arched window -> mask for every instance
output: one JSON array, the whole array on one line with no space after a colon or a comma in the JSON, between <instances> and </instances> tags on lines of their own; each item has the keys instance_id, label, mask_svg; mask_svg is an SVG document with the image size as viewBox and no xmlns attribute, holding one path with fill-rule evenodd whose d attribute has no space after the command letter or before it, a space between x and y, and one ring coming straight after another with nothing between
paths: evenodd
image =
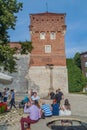
<instances>
[{"instance_id":1,"label":"arched window","mask_svg":"<svg viewBox=\"0 0 87 130\"><path fill-rule=\"evenodd\" d=\"M40 39L45 39L45 32L41 32L40 35Z\"/></svg>"},{"instance_id":2,"label":"arched window","mask_svg":"<svg viewBox=\"0 0 87 130\"><path fill-rule=\"evenodd\" d=\"M56 33L55 32L51 32L50 35L50 39L56 39Z\"/></svg>"}]
</instances>

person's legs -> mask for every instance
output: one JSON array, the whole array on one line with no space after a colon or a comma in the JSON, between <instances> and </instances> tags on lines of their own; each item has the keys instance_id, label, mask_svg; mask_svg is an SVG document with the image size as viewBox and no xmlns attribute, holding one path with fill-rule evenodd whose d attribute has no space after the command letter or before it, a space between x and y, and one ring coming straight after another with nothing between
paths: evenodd
<instances>
[{"instance_id":1,"label":"person's legs","mask_svg":"<svg viewBox=\"0 0 87 130\"><path fill-rule=\"evenodd\" d=\"M26 128L26 130L32 130L30 128Z\"/></svg>"},{"instance_id":2,"label":"person's legs","mask_svg":"<svg viewBox=\"0 0 87 130\"><path fill-rule=\"evenodd\" d=\"M30 125L31 121L29 117L25 118L21 118L21 122L20 120L21 124L21 130L24 130L24 122L28 123L28 127L30 128Z\"/></svg>"},{"instance_id":3,"label":"person's legs","mask_svg":"<svg viewBox=\"0 0 87 130\"><path fill-rule=\"evenodd\" d=\"M7 97L4 97L4 102L7 102Z\"/></svg>"},{"instance_id":4,"label":"person's legs","mask_svg":"<svg viewBox=\"0 0 87 130\"><path fill-rule=\"evenodd\" d=\"M18 108L15 106L15 102L13 102L13 103L14 108Z\"/></svg>"},{"instance_id":5,"label":"person's legs","mask_svg":"<svg viewBox=\"0 0 87 130\"><path fill-rule=\"evenodd\" d=\"M10 109L11 109L13 105L15 109L16 108L14 99L11 99L10 104L11 104Z\"/></svg>"},{"instance_id":6,"label":"person's legs","mask_svg":"<svg viewBox=\"0 0 87 130\"><path fill-rule=\"evenodd\" d=\"M28 123L28 128L30 128L30 124L36 123L38 120L37 121L33 120L32 120L28 117L26 118L21 118L21 122L20 120L21 124L21 130L24 130L24 122Z\"/></svg>"},{"instance_id":7,"label":"person's legs","mask_svg":"<svg viewBox=\"0 0 87 130\"><path fill-rule=\"evenodd\" d=\"M12 100L11 98L10 105L10 110L12 107L12 103L13 105Z\"/></svg>"}]
</instances>

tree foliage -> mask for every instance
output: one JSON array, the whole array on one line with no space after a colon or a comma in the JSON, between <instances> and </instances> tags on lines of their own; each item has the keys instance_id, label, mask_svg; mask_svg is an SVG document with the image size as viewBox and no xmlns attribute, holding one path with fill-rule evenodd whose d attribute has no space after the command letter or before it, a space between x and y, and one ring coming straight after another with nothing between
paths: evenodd
<instances>
[{"instance_id":1,"label":"tree foliage","mask_svg":"<svg viewBox=\"0 0 87 130\"><path fill-rule=\"evenodd\" d=\"M0 68L4 67L3 68L3 69L8 71L11 72L16 71L16 57L14 57L15 51L15 49L11 49L9 45L8 46L9 41L9 37L8 32L9 29L15 29L16 22L17 18L16 13L18 13L21 9L22 11L22 4L21 2L17 2L17 0L0 0L0 66L1 66Z\"/></svg>"},{"instance_id":2,"label":"tree foliage","mask_svg":"<svg viewBox=\"0 0 87 130\"><path fill-rule=\"evenodd\" d=\"M26 40L25 42L18 42L21 44L21 48L20 53L23 54L27 54L32 51L33 47L31 42Z\"/></svg>"},{"instance_id":3,"label":"tree foliage","mask_svg":"<svg viewBox=\"0 0 87 130\"><path fill-rule=\"evenodd\" d=\"M15 56L14 58L15 49L10 48L8 45L4 46L0 45L0 65L5 71L9 71L11 74L14 70L15 73L16 69L16 62L17 58Z\"/></svg>"},{"instance_id":4,"label":"tree foliage","mask_svg":"<svg viewBox=\"0 0 87 130\"><path fill-rule=\"evenodd\" d=\"M74 61L75 65L77 65L81 70L81 63L80 54L81 53L77 52L74 57Z\"/></svg>"},{"instance_id":5,"label":"tree foliage","mask_svg":"<svg viewBox=\"0 0 87 130\"><path fill-rule=\"evenodd\" d=\"M84 86L86 85L86 81L85 77L82 73L80 68L76 65L75 64L73 59L67 59L67 63L68 73L68 80L69 88L69 92L78 92L82 91Z\"/></svg>"},{"instance_id":6,"label":"tree foliage","mask_svg":"<svg viewBox=\"0 0 87 130\"><path fill-rule=\"evenodd\" d=\"M9 42L8 29L15 29L16 22L17 18L16 13L20 12L18 11L22 9L22 3L19 2L18 4L17 0L0 0L0 44L2 45L7 44L8 40Z\"/></svg>"}]
</instances>

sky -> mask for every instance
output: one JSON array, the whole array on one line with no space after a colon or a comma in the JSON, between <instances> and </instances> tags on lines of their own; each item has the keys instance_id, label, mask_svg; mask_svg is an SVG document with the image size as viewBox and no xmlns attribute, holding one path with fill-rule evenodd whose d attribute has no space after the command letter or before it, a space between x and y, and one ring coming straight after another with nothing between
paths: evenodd
<instances>
[{"instance_id":1,"label":"sky","mask_svg":"<svg viewBox=\"0 0 87 130\"><path fill-rule=\"evenodd\" d=\"M24 41L28 40L28 41L32 40L30 38L29 27L30 21L29 14L38 13L42 13L48 11L48 12L57 13L66 13L65 23L67 26L65 38L65 47L66 57L68 58L72 58L77 52L81 53L87 51L87 0L18 0L18 2L22 2L23 4L23 10L18 13L17 16L18 17L17 20L15 30L9 30L10 40L12 42ZM46 2L48 6L48 10L46 4Z\"/></svg>"}]
</instances>

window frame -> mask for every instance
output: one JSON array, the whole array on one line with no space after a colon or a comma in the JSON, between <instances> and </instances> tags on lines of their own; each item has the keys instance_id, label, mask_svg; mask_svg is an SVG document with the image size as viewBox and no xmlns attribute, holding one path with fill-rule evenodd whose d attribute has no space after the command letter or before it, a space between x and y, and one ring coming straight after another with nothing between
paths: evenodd
<instances>
[{"instance_id":1,"label":"window frame","mask_svg":"<svg viewBox=\"0 0 87 130\"><path fill-rule=\"evenodd\" d=\"M87 62L85 62L85 67L87 67Z\"/></svg>"},{"instance_id":2,"label":"window frame","mask_svg":"<svg viewBox=\"0 0 87 130\"><path fill-rule=\"evenodd\" d=\"M45 53L51 53L52 48L51 45L45 45Z\"/></svg>"},{"instance_id":3,"label":"window frame","mask_svg":"<svg viewBox=\"0 0 87 130\"><path fill-rule=\"evenodd\" d=\"M46 35L45 32L40 32L40 39L43 40L44 40Z\"/></svg>"},{"instance_id":4,"label":"window frame","mask_svg":"<svg viewBox=\"0 0 87 130\"><path fill-rule=\"evenodd\" d=\"M51 33L50 31L50 38L51 40L55 40L56 38L56 32L52 31Z\"/></svg>"}]
</instances>

